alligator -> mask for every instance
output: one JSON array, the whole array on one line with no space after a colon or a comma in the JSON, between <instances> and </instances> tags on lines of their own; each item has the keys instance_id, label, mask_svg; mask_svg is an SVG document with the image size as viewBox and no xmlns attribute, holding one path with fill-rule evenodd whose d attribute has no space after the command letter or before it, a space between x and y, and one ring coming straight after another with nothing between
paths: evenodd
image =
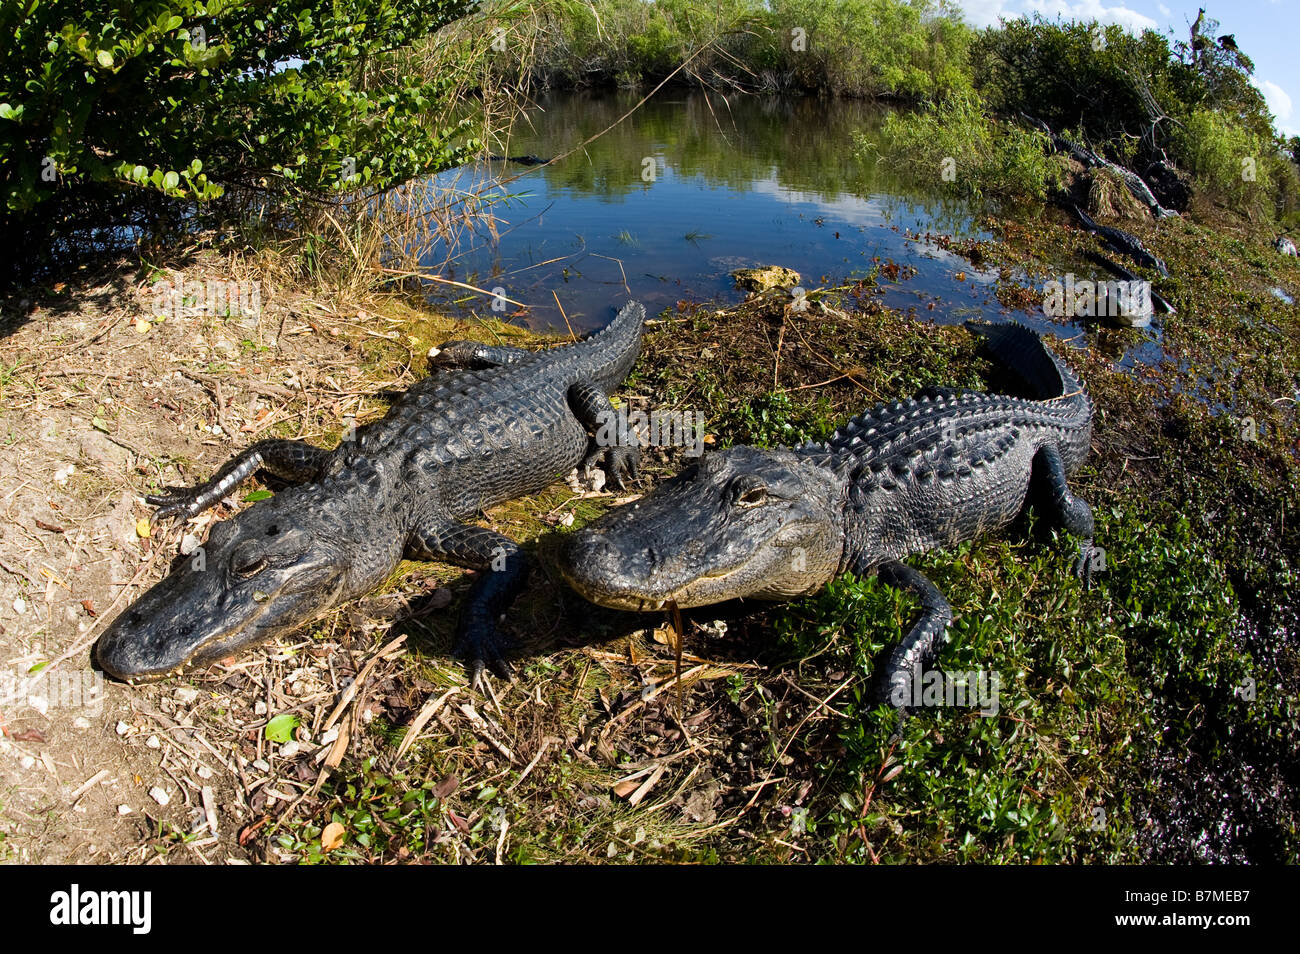
<instances>
[{"instance_id":1,"label":"alligator","mask_svg":"<svg viewBox=\"0 0 1300 954\"><path fill-rule=\"evenodd\" d=\"M1163 207L1143 178L1132 171L1109 160L1092 150L1074 143L1056 133L1042 120L1022 112L1020 116L1031 125L1047 136L1054 150L1068 155L1086 168L1107 168L1122 180L1130 193L1140 202L1149 209L1155 218L1178 217L1179 213L1175 210Z\"/></svg>"},{"instance_id":2,"label":"alligator","mask_svg":"<svg viewBox=\"0 0 1300 954\"><path fill-rule=\"evenodd\" d=\"M1032 496L1037 509L1083 539L1073 570L1090 586L1095 560L1092 508L1070 491L1067 481L1090 449L1092 402L1078 378L1026 327L1009 324L974 326L995 359L1021 378L1032 399L953 389L930 389L913 398L877 407L841 426L827 442L771 450L740 446L710 453L636 502L615 508L571 537L558 558L562 575L579 594L598 605L634 611L695 607L743 597L777 601L815 592L840 574L871 575L919 597L922 614L882 666L874 691L902 712L911 688L945 637L953 611L934 583L902 561L908 556L970 540L1013 520Z\"/></svg>"},{"instance_id":3,"label":"alligator","mask_svg":"<svg viewBox=\"0 0 1300 954\"><path fill-rule=\"evenodd\" d=\"M220 660L304 624L325 611L382 585L402 560L438 560L483 571L466 598L458 630L457 652L466 657L475 683L487 666L503 677L511 675L497 619L526 583L528 563L518 544L501 534L465 521L489 506L540 490L584 460L603 456L610 484L622 487L624 475L638 475L636 440L590 440L613 411L608 397L638 358L646 313L640 303L630 301L604 329L578 343L537 351L454 340L429 353L433 373L400 395L383 418L355 429L355 436L329 451L294 439L257 441L197 488L173 488L145 500L158 508L154 519L190 518L211 507L259 469L293 485L213 526L205 545L126 609L98 641L95 654L106 673L133 682L155 679Z\"/></svg>"},{"instance_id":4,"label":"alligator","mask_svg":"<svg viewBox=\"0 0 1300 954\"><path fill-rule=\"evenodd\" d=\"M552 160L542 158L535 155L529 154L514 156L509 156L497 154L487 154L486 159L493 161L501 161L514 163L526 166L536 166L546 164Z\"/></svg>"},{"instance_id":5,"label":"alligator","mask_svg":"<svg viewBox=\"0 0 1300 954\"><path fill-rule=\"evenodd\" d=\"M1109 248L1116 252L1127 256L1141 266L1152 268L1164 277L1169 277L1169 272L1165 263L1147 249L1137 237L1124 230L1099 224L1077 205L1070 206L1084 226L1086 230L1100 237Z\"/></svg>"}]
</instances>

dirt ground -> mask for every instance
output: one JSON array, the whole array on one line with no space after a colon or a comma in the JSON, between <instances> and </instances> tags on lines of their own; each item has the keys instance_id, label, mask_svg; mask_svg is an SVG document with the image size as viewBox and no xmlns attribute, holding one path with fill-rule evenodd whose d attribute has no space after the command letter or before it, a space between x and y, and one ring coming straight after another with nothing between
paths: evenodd
<instances>
[{"instance_id":1,"label":"dirt ground","mask_svg":"<svg viewBox=\"0 0 1300 954\"><path fill-rule=\"evenodd\" d=\"M319 303L281 298L262 286L260 316L216 313L202 295L189 294L185 283L234 280L200 265L146 274L124 266L46 289L41 299L16 297L3 303L4 338L0 338L0 426L5 450L0 459L0 727L0 858L26 862L141 862L164 859L172 847L184 845L184 861L223 862L247 857L235 836L249 809L249 779L232 754L231 738L246 739L259 768L286 756L263 738L268 704L283 712L283 694L298 702L326 692L313 665L289 665L292 649L257 662L253 674L235 667L203 682L133 688L105 680L91 665L90 647L105 623L167 569L182 533L201 535L204 523L149 529L142 487L199 480L257 435L313 432L358 410L377 387L409 385L409 380L359 382L358 341L386 324L376 316L338 313ZM260 800L294 797L266 782Z\"/></svg>"}]
</instances>

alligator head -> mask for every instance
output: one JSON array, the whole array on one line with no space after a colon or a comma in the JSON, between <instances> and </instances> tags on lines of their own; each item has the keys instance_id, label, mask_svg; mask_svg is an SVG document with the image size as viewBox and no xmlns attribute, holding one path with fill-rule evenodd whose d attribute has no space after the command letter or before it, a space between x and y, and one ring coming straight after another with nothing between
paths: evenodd
<instances>
[{"instance_id":1,"label":"alligator head","mask_svg":"<svg viewBox=\"0 0 1300 954\"><path fill-rule=\"evenodd\" d=\"M400 537L396 556L383 552L391 547L372 531L367 541L358 540L330 509L319 507L319 487L292 488L213 526L206 543L175 566L172 572L121 614L99 640L95 654L105 672L133 683L161 678L190 667L208 665L298 627L361 591L376 575L381 579L400 559Z\"/></svg>"},{"instance_id":2,"label":"alligator head","mask_svg":"<svg viewBox=\"0 0 1300 954\"><path fill-rule=\"evenodd\" d=\"M839 572L844 547L843 514L844 481L833 471L789 450L762 450L741 446L709 455L636 502L620 507L573 536L560 556L561 572L572 587L591 602L618 609L653 611L672 603L688 608L743 597L781 599L817 590Z\"/></svg>"}]
</instances>

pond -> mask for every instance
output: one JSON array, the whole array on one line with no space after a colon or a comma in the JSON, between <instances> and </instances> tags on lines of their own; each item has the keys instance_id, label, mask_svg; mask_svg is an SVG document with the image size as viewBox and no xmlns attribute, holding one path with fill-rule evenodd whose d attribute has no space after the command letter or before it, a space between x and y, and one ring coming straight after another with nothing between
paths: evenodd
<instances>
[{"instance_id":1,"label":"pond","mask_svg":"<svg viewBox=\"0 0 1300 954\"><path fill-rule=\"evenodd\" d=\"M886 109L852 100L760 97L663 90L621 122L640 97L627 93L572 93L547 95L513 128L507 154L558 159L539 167L490 160L442 174L436 183L496 200L497 234L463 236L449 259L441 247L423 261L445 277L504 295L497 314L536 329L587 331L602 326L628 296L643 300L651 315L682 300L731 302L743 297L728 273L750 265L783 265L797 270L808 288L864 276L883 263L901 266L884 290L884 304L952 324L972 317L1017 318L1042 331L1072 337L1078 325L1006 308L995 299L996 272L973 268L969 261L921 238L927 234L990 238L976 223L984 206L911 184L890 162L864 162L854 156L855 133L877 143ZM464 293L448 299L482 314L491 313L491 298Z\"/></svg>"}]
</instances>

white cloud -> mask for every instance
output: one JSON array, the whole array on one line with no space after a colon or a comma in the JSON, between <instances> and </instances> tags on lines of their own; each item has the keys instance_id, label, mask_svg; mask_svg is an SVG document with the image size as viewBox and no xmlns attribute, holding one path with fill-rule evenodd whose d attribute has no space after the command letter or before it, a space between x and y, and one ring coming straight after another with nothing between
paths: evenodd
<instances>
[{"instance_id":1,"label":"white cloud","mask_svg":"<svg viewBox=\"0 0 1300 954\"><path fill-rule=\"evenodd\" d=\"M1272 81L1257 79L1253 81L1264 97L1268 108L1275 118L1275 124L1279 131L1286 135L1300 135L1300 130L1287 122L1293 117L1293 103L1289 94L1280 86Z\"/></svg>"},{"instance_id":2,"label":"white cloud","mask_svg":"<svg viewBox=\"0 0 1300 954\"><path fill-rule=\"evenodd\" d=\"M1101 0L1080 0L1072 3L1067 0L1021 0L1017 4L1006 0L957 0L968 21L978 27L994 26L1000 18L1013 19L1037 12L1049 19L1060 17L1067 20L1096 21L1103 23L1116 23L1133 32L1158 28L1156 21L1123 5L1106 6ZM1162 6L1162 13L1168 17L1170 11Z\"/></svg>"},{"instance_id":3,"label":"white cloud","mask_svg":"<svg viewBox=\"0 0 1300 954\"><path fill-rule=\"evenodd\" d=\"M1067 20L1086 21L1095 20L1102 23L1117 23L1132 32L1136 32L1146 29L1156 29L1158 25L1156 21L1138 12L1121 5L1108 7L1098 0L1082 0L1073 4L1063 0L1026 0L1025 7L1028 12L1038 12L1049 18L1060 17Z\"/></svg>"},{"instance_id":4,"label":"white cloud","mask_svg":"<svg viewBox=\"0 0 1300 954\"><path fill-rule=\"evenodd\" d=\"M982 28L996 25L1002 17L1014 19L1022 15L1008 10L1007 0L958 0L967 21L974 26Z\"/></svg>"},{"instance_id":5,"label":"white cloud","mask_svg":"<svg viewBox=\"0 0 1300 954\"><path fill-rule=\"evenodd\" d=\"M1163 3L1157 3L1157 8L1161 15L1167 18L1172 17L1172 10Z\"/></svg>"}]
</instances>

